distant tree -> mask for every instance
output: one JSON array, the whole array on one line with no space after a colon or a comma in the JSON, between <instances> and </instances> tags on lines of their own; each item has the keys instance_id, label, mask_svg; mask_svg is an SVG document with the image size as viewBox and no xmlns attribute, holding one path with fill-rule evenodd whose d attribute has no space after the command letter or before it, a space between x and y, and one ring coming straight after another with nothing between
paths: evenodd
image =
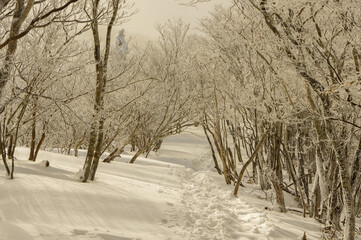
<instances>
[{"instance_id":1,"label":"distant tree","mask_svg":"<svg viewBox=\"0 0 361 240\"><path fill-rule=\"evenodd\" d=\"M144 121L132 139L138 150L129 163L133 163L141 154L146 152L148 157L149 152L164 138L173 134L179 133L188 127L194 125L196 112L195 113L198 92L197 91L199 85L195 78L195 74L190 69L192 45L194 39L188 34L189 26L180 20L171 20L163 25L158 25L158 30L160 35L158 43L148 46L149 51L146 56L145 65L141 73L146 78L150 78L154 80L147 94L140 99L140 106L136 108L141 114Z\"/></svg>"}]
</instances>

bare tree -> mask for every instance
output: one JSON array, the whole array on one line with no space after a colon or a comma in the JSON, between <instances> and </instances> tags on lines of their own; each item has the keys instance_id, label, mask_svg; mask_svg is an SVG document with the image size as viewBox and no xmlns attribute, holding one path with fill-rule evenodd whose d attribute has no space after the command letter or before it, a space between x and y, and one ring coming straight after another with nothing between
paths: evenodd
<instances>
[{"instance_id":1,"label":"bare tree","mask_svg":"<svg viewBox=\"0 0 361 240\"><path fill-rule=\"evenodd\" d=\"M3 59L0 71L0 100L2 97L3 90L10 78L10 73L13 67L13 63L19 40L28 34L33 28L45 27L55 21L59 21L65 16L62 15L63 11L80 0L61 1L56 4L51 4L51 1L45 1L37 2L33 0L23 1L25 0L16 0L14 4L11 3L14 1L1 1L0 8L0 13L4 14L12 17L9 27L6 31L5 36L0 44L0 49L6 48L5 58ZM6 7L12 7L7 13L2 10ZM76 12L74 11L74 16L76 16ZM71 9L75 10L75 8Z\"/></svg>"},{"instance_id":2,"label":"bare tree","mask_svg":"<svg viewBox=\"0 0 361 240\"><path fill-rule=\"evenodd\" d=\"M91 28L93 37L96 83L94 109L93 119L89 131L90 133L89 137L87 154L83 169L84 169L84 175L82 181L87 182L88 178L94 180L95 175L98 165L102 149L104 132L104 125L105 119L103 114L104 106L104 96L107 80L107 74L109 58L111 50L111 34L114 26L121 20L128 16L127 11L130 6L124 2L126 1L116 0L112 0L111 2L105 3L99 0L93 0L91 4L91 13L89 15L92 19ZM101 46L100 31L99 26L104 20L107 27L104 52L102 55ZM102 13L103 8L107 9L108 12ZM105 16L103 19L101 15Z\"/></svg>"},{"instance_id":3,"label":"bare tree","mask_svg":"<svg viewBox=\"0 0 361 240\"><path fill-rule=\"evenodd\" d=\"M358 169L360 116L360 97L356 92L359 87L359 44L356 39L359 34L359 16L353 12L352 4L335 1L315 1L306 4L298 1L292 1L286 7L277 1L272 5L265 1L250 1L233 1L233 5L230 9L217 8L212 17L201 22L208 37L202 39L204 49L196 62L201 79L211 79L203 84L205 90L201 97L208 103L208 108L203 108L206 119L205 123L214 139L212 145L216 146L219 158L222 164L226 182L234 181L237 175L234 166L238 140L250 159L246 165L252 164L251 181L259 183L262 187L266 187L262 178L270 182L274 189L278 200L282 204L282 190L295 195L303 207L305 216L309 208L312 216L325 223L328 228L341 229L341 211L345 211L346 221L343 239L354 239L354 207L359 205L359 184L352 179L357 176L354 169ZM262 147L258 148L261 138L268 129L273 129L266 138ZM284 171L288 172L295 189L290 190L288 180L284 178ZM311 194L308 186L311 180L314 185ZM234 140L229 144L229 134ZM236 150L233 154L229 146Z\"/></svg>"}]
</instances>

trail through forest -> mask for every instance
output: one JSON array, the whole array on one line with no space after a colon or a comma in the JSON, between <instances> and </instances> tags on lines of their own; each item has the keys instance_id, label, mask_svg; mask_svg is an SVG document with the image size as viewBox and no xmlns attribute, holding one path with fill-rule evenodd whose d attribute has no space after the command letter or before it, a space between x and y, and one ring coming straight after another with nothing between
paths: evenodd
<instances>
[{"instance_id":1,"label":"trail through forest","mask_svg":"<svg viewBox=\"0 0 361 240\"><path fill-rule=\"evenodd\" d=\"M272 204L256 194L256 187L248 184L247 188L241 189L239 198L232 196L233 186L225 186L223 178L213 169L208 148L201 132L193 128L192 132L186 132L165 140L161 150L150 155L150 159L141 158L132 165L125 163L132 156L125 153L121 159L110 164L101 163L96 181L86 184L75 182L74 175L81 166L83 159L47 152L41 152L39 158L50 161L50 167L45 167L42 161L35 163L25 160L28 153L28 148L19 148L17 154L15 181L11 181L5 177L0 178L1 193L0 202L0 240L13 240L34 239L38 240L69 239L119 240L142 239L195 239L199 240L220 239L301 239L305 230L308 239L320 239L320 225L312 219L304 219L300 216L290 213L282 214L271 210ZM3 177L5 172L1 169Z\"/></svg>"}]
</instances>

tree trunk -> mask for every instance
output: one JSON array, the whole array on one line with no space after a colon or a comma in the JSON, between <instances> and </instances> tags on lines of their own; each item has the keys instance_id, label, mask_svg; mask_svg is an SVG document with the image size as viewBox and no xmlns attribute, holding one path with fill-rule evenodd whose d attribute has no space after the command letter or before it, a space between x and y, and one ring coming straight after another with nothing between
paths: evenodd
<instances>
[{"instance_id":1,"label":"tree trunk","mask_svg":"<svg viewBox=\"0 0 361 240\"><path fill-rule=\"evenodd\" d=\"M38 154L39 151L44 141L46 136L45 132L43 132L40 140L35 150L34 159L34 161L36 161Z\"/></svg>"},{"instance_id":2,"label":"tree trunk","mask_svg":"<svg viewBox=\"0 0 361 240\"><path fill-rule=\"evenodd\" d=\"M269 129L265 132L260 141L256 147L256 148L252 154L250 158L243 166L238 177L238 178L234 192L234 195L237 196L238 190L242 180L243 175L246 170L247 166L251 163L258 153L262 146L265 140L269 134L270 132L273 128L271 129Z\"/></svg>"},{"instance_id":3,"label":"tree trunk","mask_svg":"<svg viewBox=\"0 0 361 240\"><path fill-rule=\"evenodd\" d=\"M295 186L295 189L296 195L301 203L303 208L303 217L306 217L306 210L307 208L304 199L303 193L299 179L297 176L296 171L291 161L291 157L286 146L287 143L286 141L286 144L282 144L283 148L285 152L287 165L288 165L289 171ZM299 192L300 195L298 196L297 192Z\"/></svg>"},{"instance_id":4,"label":"tree trunk","mask_svg":"<svg viewBox=\"0 0 361 240\"><path fill-rule=\"evenodd\" d=\"M90 180L93 181L94 181L96 172L99 164L100 157L101 157L103 141L104 131L104 123L105 119L102 117L100 120L99 124L97 141L95 149L94 159L93 160L90 172Z\"/></svg>"},{"instance_id":5,"label":"tree trunk","mask_svg":"<svg viewBox=\"0 0 361 240\"><path fill-rule=\"evenodd\" d=\"M28 160L33 161L35 161L35 157L36 139L36 121L37 103L37 98L34 98L34 103L32 111L32 124L31 135L31 139L30 152Z\"/></svg>"},{"instance_id":6,"label":"tree trunk","mask_svg":"<svg viewBox=\"0 0 361 240\"><path fill-rule=\"evenodd\" d=\"M138 157L144 152L146 148L144 147L140 149L136 152L136 153L132 158L129 163L132 164L133 164Z\"/></svg>"},{"instance_id":7,"label":"tree trunk","mask_svg":"<svg viewBox=\"0 0 361 240\"><path fill-rule=\"evenodd\" d=\"M24 115L29 102L30 94L29 94L25 96L24 103L18 116L17 121L16 127L15 129L15 133L11 135L11 150L9 154L9 159L10 157L12 161L11 168L10 178L13 179L14 177L14 159L15 161L14 155L17 143L19 130L21 121L22 121Z\"/></svg>"},{"instance_id":8,"label":"tree trunk","mask_svg":"<svg viewBox=\"0 0 361 240\"><path fill-rule=\"evenodd\" d=\"M89 137L87 153L84 165L83 167L84 171L84 175L82 179L83 184L84 183L87 182L90 172L90 170L94 156L95 146L97 135L97 122L93 120L93 121L91 125L90 133Z\"/></svg>"},{"instance_id":9,"label":"tree trunk","mask_svg":"<svg viewBox=\"0 0 361 240\"><path fill-rule=\"evenodd\" d=\"M92 15L94 19L92 23L92 32L94 44L94 58L96 62L95 66L96 74L96 78L95 103L94 108L96 117L93 120L91 131L91 138L89 142L89 146L87 155L90 154L88 160L88 155L86 161L86 171L84 171L84 177L83 182L86 182L89 176L94 180L100 157L103 143L103 132L105 119L103 115L104 105L104 97L107 78L107 68L110 52L111 32L116 19L119 8L119 0L114 0L111 5L112 9L112 16L107 26L104 57L101 56L101 48L99 30L99 18L98 14L99 6L99 1L93 2L92 11Z\"/></svg>"},{"instance_id":10,"label":"tree trunk","mask_svg":"<svg viewBox=\"0 0 361 240\"><path fill-rule=\"evenodd\" d=\"M150 147L153 143L153 142L151 139L147 144L137 151L135 155L132 158L129 163L131 164L134 163L137 158L148 149L150 148Z\"/></svg>"},{"instance_id":11,"label":"tree trunk","mask_svg":"<svg viewBox=\"0 0 361 240\"><path fill-rule=\"evenodd\" d=\"M276 201L280 212L287 212L285 204L283 191L280 185L280 182L276 174L273 170L269 169L266 174L271 182L276 195Z\"/></svg>"},{"instance_id":12,"label":"tree trunk","mask_svg":"<svg viewBox=\"0 0 361 240\"><path fill-rule=\"evenodd\" d=\"M316 173L312 189L311 201L310 212L310 217L317 219L319 218L319 208L321 201L320 193L319 178L317 171Z\"/></svg>"},{"instance_id":13,"label":"tree trunk","mask_svg":"<svg viewBox=\"0 0 361 240\"><path fill-rule=\"evenodd\" d=\"M109 155L109 156L106 157L103 161L103 162L108 163L109 163L115 159L115 158L119 156L118 152L119 150L119 148L117 148L113 150Z\"/></svg>"},{"instance_id":14,"label":"tree trunk","mask_svg":"<svg viewBox=\"0 0 361 240\"><path fill-rule=\"evenodd\" d=\"M8 176L10 176L10 169L8 165L6 153L6 150L5 145L2 139L3 133L1 129L1 125L0 127L0 153L2 157L4 166L6 170Z\"/></svg>"},{"instance_id":15,"label":"tree trunk","mask_svg":"<svg viewBox=\"0 0 361 240\"><path fill-rule=\"evenodd\" d=\"M95 19L93 21L91 26L94 44L94 58L96 62L95 66L96 74L96 86L95 93L94 114L91 125L89 141L88 142L88 149L86 158L85 163L83 168L84 170L84 174L82 182L87 182L89 177L94 158L95 152L98 133L99 121L100 121L103 107L103 88L104 80L103 82L104 74L104 68L103 61L101 58L100 46L101 47L99 34L98 23L98 13L99 1L95 1L97 2L93 2L92 10L92 14Z\"/></svg>"},{"instance_id":16,"label":"tree trunk","mask_svg":"<svg viewBox=\"0 0 361 240\"><path fill-rule=\"evenodd\" d=\"M340 169L341 185L344 199L345 217L346 219L344 231L344 236L343 240L355 240L355 206L354 200L352 192L350 173L349 173L345 147L343 143L337 144L334 142L338 162Z\"/></svg>"},{"instance_id":17,"label":"tree trunk","mask_svg":"<svg viewBox=\"0 0 361 240\"><path fill-rule=\"evenodd\" d=\"M86 131L85 131L83 136L81 140L76 144L74 151L74 156L77 157L78 157L78 150L81 144L82 144L86 137Z\"/></svg>"},{"instance_id":18,"label":"tree trunk","mask_svg":"<svg viewBox=\"0 0 361 240\"><path fill-rule=\"evenodd\" d=\"M30 152L28 160L31 161L35 161L34 157L36 141L36 122L34 114L36 112L33 112L33 119L34 117L32 124L31 137Z\"/></svg>"},{"instance_id":19,"label":"tree trunk","mask_svg":"<svg viewBox=\"0 0 361 240\"><path fill-rule=\"evenodd\" d=\"M218 173L218 174L222 175L222 172L220 168L219 167L217 159L215 153L213 146L208 134L205 126L203 126L203 129L208 142L211 149L212 154L212 158L214 162L214 166L216 169Z\"/></svg>"}]
</instances>

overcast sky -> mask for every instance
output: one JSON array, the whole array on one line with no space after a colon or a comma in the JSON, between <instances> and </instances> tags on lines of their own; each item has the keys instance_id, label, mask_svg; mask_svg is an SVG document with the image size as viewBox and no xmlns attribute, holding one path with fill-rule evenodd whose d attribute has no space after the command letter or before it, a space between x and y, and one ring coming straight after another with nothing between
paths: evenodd
<instances>
[{"instance_id":1,"label":"overcast sky","mask_svg":"<svg viewBox=\"0 0 361 240\"><path fill-rule=\"evenodd\" d=\"M154 26L158 23L165 23L168 19L177 18L183 18L187 23L191 23L192 27L195 27L197 23L197 19L207 16L213 5L218 4L226 1L224 0L212 0L211 3L205 3L199 4L195 7L183 6L179 4L187 0L134 0L136 6L134 7L140 11L137 14L131 17L130 21L126 23L123 27L128 34L134 34L146 37L147 38L157 38L157 32Z\"/></svg>"}]
</instances>

